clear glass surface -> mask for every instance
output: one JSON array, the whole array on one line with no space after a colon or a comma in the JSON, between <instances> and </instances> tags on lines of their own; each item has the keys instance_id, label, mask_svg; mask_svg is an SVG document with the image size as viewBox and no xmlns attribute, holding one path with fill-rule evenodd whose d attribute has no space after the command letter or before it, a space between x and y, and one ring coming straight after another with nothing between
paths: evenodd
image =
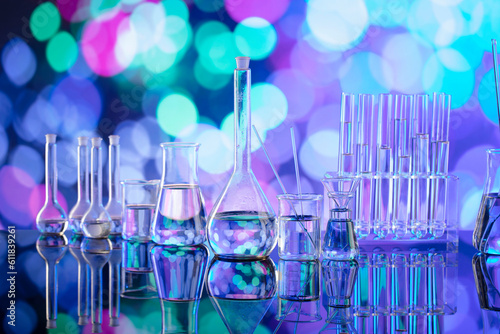
<instances>
[{"instance_id":1,"label":"clear glass surface","mask_svg":"<svg viewBox=\"0 0 500 334\"><path fill-rule=\"evenodd\" d=\"M45 203L37 215L36 220L37 229L42 233L61 234L66 230L68 224L68 220L66 212L59 204L57 198L57 176L56 143L56 134L46 134L45 157Z\"/></svg>"},{"instance_id":2,"label":"clear glass surface","mask_svg":"<svg viewBox=\"0 0 500 334\"><path fill-rule=\"evenodd\" d=\"M90 161L89 157L88 138L83 136L78 138L78 143L77 153L78 159L77 163L78 173L77 188L78 186L78 198L76 203L69 213L69 223L71 230L75 233L82 234L81 222L84 215L90 207L89 192L90 191L89 184L90 180L89 167Z\"/></svg>"},{"instance_id":3,"label":"clear glass surface","mask_svg":"<svg viewBox=\"0 0 500 334\"><path fill-rule=\"evenodd\" d=\"M208 218L208 233L209 245L216 255L223 258L245 259L256 259L268 256L276 244L278 235L276 218L273 210L255 177L251 168L251 135L250 128L251 124L250 93L251 81L248 57L237 57L237 67L234 72L235 158L234 170L230 179L216 201Z\"/></svg>"},{"instance_id":4,"label":"clear glass surface","mask_svg":"<svg viewBox=\"0 0 500 334\"><path fill-rule=\"evenodd\" d=\"M122 252L121 297L131 299L150 299L158 297L156 284L154 278L153 267L151 262L150 251L155 244L151 242L141 242L130 240L122 240Z\"/></svg>"},{"instance_id":5,"label":"clear glass surface","mask_svg":"<svg viewBox=\"0 0 500 334\"><path fill-rule=\"evenodd\" d=\"M206 222L204 202L198 183L197 166L197 154L200 144L194 143L161 143L163 154L163 170L159 197L156 206L151 231L152 240L157 244L177 246L184 246L195 245L203 243L206 237Z\"/></svg>"},{"instance_id":6,"label":"clear glass surface","mask_svg":"<svg viewBox=\"0 0 500 334\"><path fill-rule=\"evenodd\" d=\"M132 240L146 242L151 240L151 236L150 231L154 216L156 205L158 201L159 185L159 180L125 180L121 182L122 188L122 197L123 215L122 220L123 226L122 235L125 240Z\"/></svg>"},{"instance_id":7,"label":"clear glass surface","mask_svg":"<svg viewBox=\"0 0 500 334\"><path fill-rule=\"evenodd\" d=\"M109 198L105 208L111 219L111 227L110 234L122 234L122 213L120 177L120 148L119 141L120 137L117 135L112 135L108 137L110 141L109 148L109 156L108 163L109 167L108 174L108 194Z\"/></svg>"},{"instance_id":8,"label":"clear glass surface","mask_svg":"<svg viewBox=\"0 0 500 334\"><path fill-rule=\"evenodd\" d=\"M88 322L88 318L90 314L90 271L88 270L88 266L82 252L81 248L81 244L84 238L82 234L74 233L71 237L69 244L69 249L71 253L78 263L78 325L86 325Z\"/></svg>"}]
</instances>

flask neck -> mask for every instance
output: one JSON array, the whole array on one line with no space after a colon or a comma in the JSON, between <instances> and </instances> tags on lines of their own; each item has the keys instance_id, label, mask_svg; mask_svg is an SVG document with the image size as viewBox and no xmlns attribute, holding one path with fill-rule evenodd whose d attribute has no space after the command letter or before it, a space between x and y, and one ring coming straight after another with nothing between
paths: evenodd
<instances>
[{"instance_id":1,"label":"flask neck","mask_svg":"<svg viewBox=\"0 0 500 334\"><path fill-rule=\"evenodd\" d=\"M109 147L109 202L113 201L117 201L121 198L120 193L120 168L119 164L120 160L119 156L120 154L120 146L115 144L110 144Z\"/></svg>"},{"instance_id":2,"label":"flask neck","mask_svg":"<svg viewBox=\"0 0 500 334\"><path fill-rule=\"evenodd\" d=\"M91 206L97 206L102 205L102 169L101 146L92 146L91 151Z\"/></svg>"},{"instance_id":3,"label":"flask neck","mask_svg":"<svg viewBox=\"0 0 500 334\"><path fill-rule=\"evenodd\" d=\"M163 143L161 146L163 150L163 161L162 186L169 184L186 184L197 185L198 183L197 165L198 151L200 144L194 143Z\"/></svg>"},{"instance_id":4,"label":"flask neck","mask_svg":"<svg viewBox=\"0 0 500 334\"><path fill-rule=\"evenodd\" d=\"M234 111L235 133L235 162L234 171L249 172L251 171L251 114L250 101L251 79L251 73L249 69L236 69L234 72Z\"/></svg>"},{"instance_id":5,"label":"flask neck","mask_svg":"<svg viewBox=\"0 0 500 334\"><path fill-rule=\"evenodd\" d=\"M78 202L82 201L87 202L89 201L89 156L88 149L87 145L79 145L78 148Z\"/></svg>"},{"instance_id":6,"label":"flask neck","mask_svg":"<svg viewBox=\"0 0 500 334\"><path fill-rule=\"evenodd\" d=\"M347 208L340 208L336 207L338 208L332 208L330 211L330 219L337 220L350 220L351 218L351 210Z\"/></svg>"},{"instance_id":7,"label":"flask neck","mask_svg":"<svg viewBox=\"0 0 500 334\"><path fill-rule=\"evenodd\" d=\"M57 174L56 151L56 144L47 142L46 145L45 170L46 194L46 198L45 205L50 203L57 204L57 190L58 192L57 183Z\"/></svg>"}]
</instances>

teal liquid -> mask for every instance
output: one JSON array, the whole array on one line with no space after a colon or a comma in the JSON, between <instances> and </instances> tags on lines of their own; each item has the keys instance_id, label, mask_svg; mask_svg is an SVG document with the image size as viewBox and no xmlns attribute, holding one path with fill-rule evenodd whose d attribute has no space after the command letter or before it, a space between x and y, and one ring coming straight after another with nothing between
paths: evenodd
<instances>
[{"instance_id":1,"label":"teal liquid","mask_svg":"<svg viewBox=\"0 0 500 334\"><path fill-rule=\"evenodd\" d=\"M482 198L474 232L474 246L483 253L500 255L500 198L497 193L485 194Z\"/></svg>"}]
</instances>

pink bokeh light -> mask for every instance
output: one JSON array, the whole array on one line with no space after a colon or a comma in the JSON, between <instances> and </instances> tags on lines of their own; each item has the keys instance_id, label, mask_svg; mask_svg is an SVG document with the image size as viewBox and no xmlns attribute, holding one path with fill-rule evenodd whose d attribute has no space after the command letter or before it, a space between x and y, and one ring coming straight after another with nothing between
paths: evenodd
<instances>
[{"instance_id":1,"label":"pink bokeh light","mask_svg":"<svg viewBox=\"0 0 500 334\"><path fill-rule=\"evenodd\" d=\"M237 22L240 22L249 17L259 17L264 19L271 23L276 21L281 18L288 8L291 0L273 0L271 4L268 0L254 0L250 1L232 0L224 0L225 7L230 17Z\"/></svg>"},{"instance_id":2,"label":"pink bokeh light","mask_svg":"<svg viewBox=\"0 0 500 334\"><path fill-rule=\"evenodd\" d=\"M36 228L35 223L36 217L38 213L43 206L45 202L45 186L43 183L32 188L30 193L28 202L29 210L30 217L33 222L33 228ZM67 203L65 198L60 191L57 192L57 198L58 202L68 215L69 214L68 207Z\"/></svg>"},{"instance_id":3,"label":"pink bokeh light","mask_svg":"<svg viewBox=\"0 0 500 334\"><path fill-rule=\"evenodd\" d=\"M90 4L91 0L74 0L70 1L66 0L57 0L56 4L62 17L66 20L72 22L80 22L86 20L90 17Z\"/></svg>"},{"instance_id":4,"label":"pink bokeh light","mask_svg":"<svg viewBox=\"0 0 500 334\"><path fill-rule=\"evenodd\" d=\"M89 21L84 28L81 41L84 57L88 65L96 74L107 77L113 76L123 71L126 66L119 61L115 52L115 47L117 43L120 33L130 28L129 15L119 10L114 10L100 16L94 20Z\"/></svg>"}]
</instances>

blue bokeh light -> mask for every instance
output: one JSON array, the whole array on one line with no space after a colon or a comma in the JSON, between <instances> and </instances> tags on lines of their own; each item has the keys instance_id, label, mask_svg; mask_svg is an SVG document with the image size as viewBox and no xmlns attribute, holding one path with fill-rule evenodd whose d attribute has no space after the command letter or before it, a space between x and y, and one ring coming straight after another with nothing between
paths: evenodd
<instances>
[{"instance_id":1,"label":"blue bokeh light","mask_svg":"<svg viewBox=\"0 0 500 334\"><path fill-rule=\"evenodd\" d=\"M4 48L1 56L2 66L10 81L17 86L21 86L27 83L32 78L35 73L37 65L37 61L33 52L29 46L22 40L18 38L14 38L7 43Z\"/></svg>"}]
</instances>

